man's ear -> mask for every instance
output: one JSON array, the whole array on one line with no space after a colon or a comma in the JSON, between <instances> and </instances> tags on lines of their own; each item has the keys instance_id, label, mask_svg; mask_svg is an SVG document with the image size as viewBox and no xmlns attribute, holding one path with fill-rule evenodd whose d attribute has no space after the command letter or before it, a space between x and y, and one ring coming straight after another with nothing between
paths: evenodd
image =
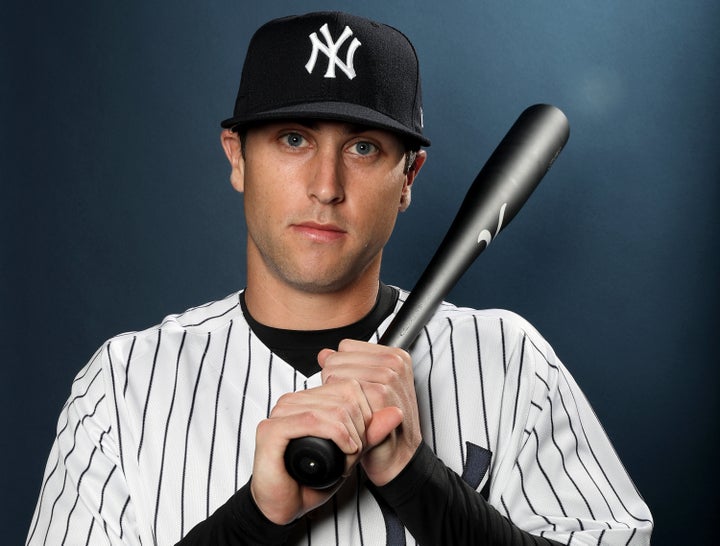
<instances>
[{"instance_id":1,"label":"man's ear","mask_svg":"<svg viewBox=\"0 0 720 546\"><path fill-rule=\"evenodd\" d=\"M411 200L411 189L417 175L427 158L427 151L420 149L422 150L417 151L415 159L413 163L405 174L405 182L402 190L399 208L400 212L405 211L410 206Z\"/></svg>"},{"instance_id":2,"label":"man's ear","mask_svg":"<svg viewBox=\"0 0 720 546\"><path fill-rule=\"evenodd\" d=\"M241 141L239 134L226 128L221 133L221 143L231 167L230 181L235 190L242 193L244 190L244 160Z\"/></svg>"}]
</instances>

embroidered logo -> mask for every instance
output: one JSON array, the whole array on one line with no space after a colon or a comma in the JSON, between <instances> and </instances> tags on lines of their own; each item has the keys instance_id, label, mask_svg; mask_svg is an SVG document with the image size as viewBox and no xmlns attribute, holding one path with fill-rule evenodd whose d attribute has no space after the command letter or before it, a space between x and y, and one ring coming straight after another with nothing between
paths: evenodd
<instances>
[{"instance_id":1,"label":"embroidered logo","mask_svg":"<svg viewBox=\"0 0 720 546\"><path fill-rule=\"evenodd\" d=\"M355 78L356 74L353 63L355 53L361 43L355 36L347 49L346 57L344 62L338 58L338 52L343 44L353 35L353 31L347 26L344 29L337 41L333 41L327 23L320 28L320 32L325 40L323 44L315 31L309 35L313 48L309 59L305 66L308 73L312 74L320 51L328 57L328 64L327 69L324 75L325 78L336 78L335 67L340 68L346 75L351 80Z\"/></svg>"}]
</instances>

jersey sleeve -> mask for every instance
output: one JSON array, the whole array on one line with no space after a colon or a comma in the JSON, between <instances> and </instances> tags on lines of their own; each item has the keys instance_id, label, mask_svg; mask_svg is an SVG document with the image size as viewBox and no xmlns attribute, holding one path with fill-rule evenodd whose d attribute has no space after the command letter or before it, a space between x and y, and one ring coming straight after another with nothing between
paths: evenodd
<instances>
[{"instance_id":1,"label":"jersey sleeve","mask_svg":"<svg viewBox=\"0 0 720 546\"><path fill-rule=\"evenodd\" d=\"M515 382L507 391L517 393L503 410L503 420L512 434L506 438L507 448L497 466L489 499L505 517L520 527L565 544L578 545L649 545L653 523L650 511L625 470L608 437L586 398L570 374L545 341L530 325L518 317L507 377Z\"/></svg>"},{"instance_id":2,"label":"jersey sleeve","mask_svg":"<svg viewBox=\"0 0 720 546\"><path fill-rule=\"evenodd\" d=\"M142 543L137 528L136 513L123 472L116 425L108 408L112 406L112 384L107 375L110 369L104 365L104 349L101 349L74 380L70 396L63 408L58 421L56 435L47 463L38 500L26 541L27 545L57 544L78 545L137 545Z\"/></svg>"}]
</instances>

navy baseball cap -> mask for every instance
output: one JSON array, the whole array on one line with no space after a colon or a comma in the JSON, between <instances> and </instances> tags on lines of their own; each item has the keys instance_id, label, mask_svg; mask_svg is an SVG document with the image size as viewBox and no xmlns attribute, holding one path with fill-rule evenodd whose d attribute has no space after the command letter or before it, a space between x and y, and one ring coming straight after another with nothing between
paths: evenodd
<instances>
[{"instance_id":1,"label":"navy baseball cap","mask_svg":"<svg viewBox=\"0 0 720 546\"><path fill-rule=\"evenodd\" d=\"M233 115L221 123L221 127L236 129L257 122L285 119L325 119L351 122L392 131L420 145L429 146L430 142L423 134L422 96L418 60L414 47L404 34L390 26L342 12L316 12L273 20L260 27L252 37L248 47Z\"/></svg>"}]
</instances>

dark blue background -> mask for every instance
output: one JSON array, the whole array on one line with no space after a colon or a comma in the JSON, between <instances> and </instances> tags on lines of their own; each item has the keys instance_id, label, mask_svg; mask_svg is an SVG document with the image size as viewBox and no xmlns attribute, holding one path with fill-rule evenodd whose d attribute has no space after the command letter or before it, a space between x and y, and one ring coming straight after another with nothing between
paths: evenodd
<instances>
[{"instance_id":1,"label":"dark blue background","mask_svg":"<svg viewBox=\"0 0 720 546\"><path fill-rule=\"evenodd\" d=\"M719 125L720 4L710 1L575 2L489 1L235 2L214 2L24 2L21 7L4 6L0 15L0 179L2 183L1 344L2 443L0 528L8 545L23 542L39 489L57 418L75 374L105 339L120 332L148 327L167 314L219 297L244 286L244 231L240 198L228 184L229 171L219 144L219 121L231 113L245 48L253 29L271 17L329 7L345 9L395 25L411 37L420 54L424 76L426 129L433 142L429 159L417 183L411 209L402 216L387 252L384 280L410 288L441 239L472 179L520 112L530 104L547 101L565 110L572 128L568 146L522 212L461 281L449 298L461 305L509 308L527 317L548 338L586 392L658 523L653 545L709 544L717 512L718 382L717 366Z\"/></svg>"}]
</instances>

